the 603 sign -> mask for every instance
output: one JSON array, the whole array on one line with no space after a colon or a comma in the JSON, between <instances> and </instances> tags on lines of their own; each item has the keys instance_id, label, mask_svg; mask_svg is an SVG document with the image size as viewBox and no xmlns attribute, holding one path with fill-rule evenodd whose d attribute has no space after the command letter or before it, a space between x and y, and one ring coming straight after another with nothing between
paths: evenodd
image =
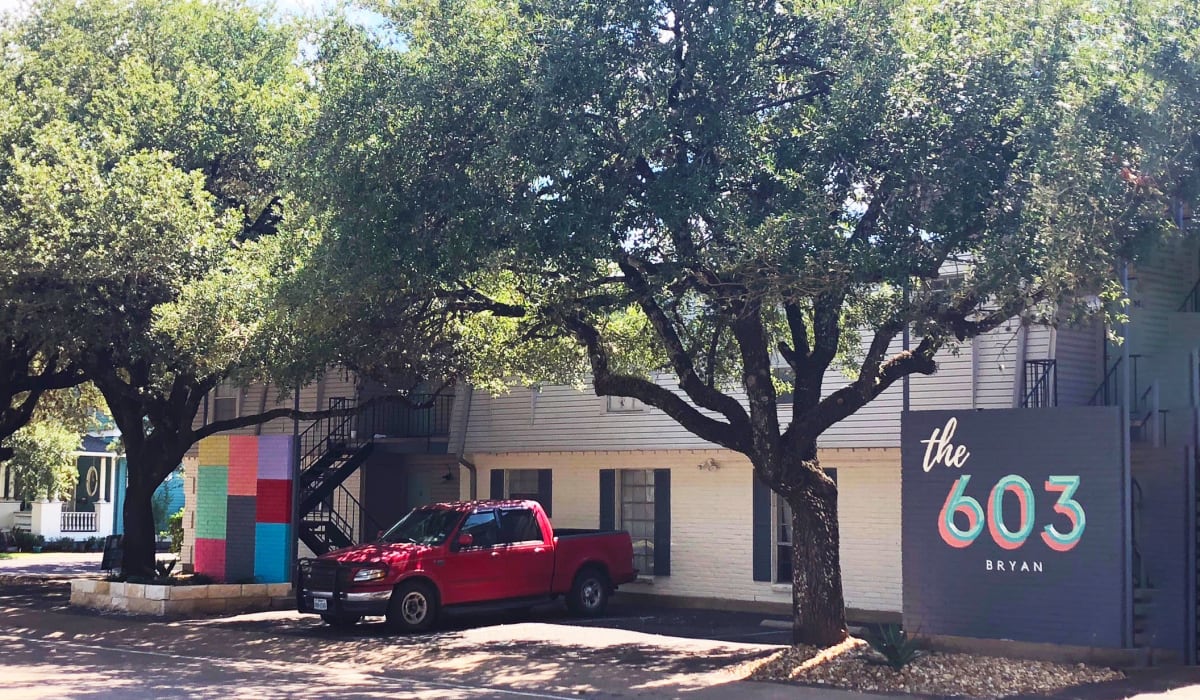
<instances>
[{"instance_id":1,"label":"the 603 sign","mask_svg":"<svg viewBox=\"0 0 1200 700\"><path fill-rule=\"evenodd\" d=\"M938 526L941 537L951 547L966 548L982 533L985 524L995 544L1006 550L1013 550L1022 546L1035 527L1035 499L1032 487L1027 480L1018 475L1011 474L1002 478L995 484L986 500L986 509L978 500L964 494L972 475L962 475L955 481L940 512ZM1080 476L1049 476L1044 485L1045 491L1059 494L1053 510L1070 520L1071 529L1064 534L1053 524L1045 525L1040 537L1051 550L1062 552L1069 551L1077 545L1086 527L1086 518L1083 508L1073 497L1080 484ZM1009 493L1016 497L1019 505L1020 519L1016 529L1010 529L1003 516L1002 503L1004 496ZM966 529L959 528L954 521L955 513L962 513L969 522Z\"/></svg>"}]
</instances>

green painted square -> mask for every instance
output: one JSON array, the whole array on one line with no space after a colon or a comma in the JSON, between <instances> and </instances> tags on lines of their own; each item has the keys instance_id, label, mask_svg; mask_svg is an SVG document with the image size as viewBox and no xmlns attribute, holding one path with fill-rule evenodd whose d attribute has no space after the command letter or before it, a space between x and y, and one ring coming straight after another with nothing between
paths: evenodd
<instances>
[{"instance_id":1,"label":"green painted square","mask_svg":"<svg viewBox=\"0 0 1200 700\"><path fill-rule=\"evenodd\" d=\"M198 468L196 490L196 538L224 540L226 537L226 530L228 491L228 467L205 466Z\"/></svg>"}]
</instances>

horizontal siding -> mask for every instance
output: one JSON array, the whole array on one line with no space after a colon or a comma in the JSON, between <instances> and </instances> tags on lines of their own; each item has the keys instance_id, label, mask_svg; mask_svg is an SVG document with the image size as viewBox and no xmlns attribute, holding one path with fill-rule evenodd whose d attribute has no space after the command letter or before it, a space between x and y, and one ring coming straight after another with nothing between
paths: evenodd
<instances>
[{"instance_id":1,"label":"horizontal siding","mask_svg":"<svg viewBox=\"0 0 1200 700\"><path fill-rule=\"evenodd\" d=\"M349 371L332 368L318 379L301 387L299 395L299 406L301 411L314 411L328 408L328 397L355 397L356 377ZM277 408L293 408L294 402L291 391L282 389L277 385L262 383L254 383L241 389L239 394L238 415L243 416L255 414ZM293 434L293 419L281 418L256 426L250 426L225 432L231 435L248 435ZM193 430L205 426L205 414L203 404L193 423ZM301 432L310 425L310 421L302 421L300 425ZM194 445L189 454L195 456L196 450Z\"/></svg>"},{"instance_id":2,"label":"horizontal siding","mask_svg":"<svg viewBox=\"0 0 1200 700\"><path fill-rule=\"evenodd\" d=\"M910 379L910 410L936 410L958 408L971 408L972 400L973 367L972 358L972 342L968 341L957 346L945 349L937 355L937 372L932 375L912 375Z\"/></svg>"},{"instance_id":3,"label":"horizontal siding","mask_svg":"<svg viewBox=\"0 0 1200 700\"><path fill-rule=\"evenodd\" d=\"M976 339L979 346L977 354L978 367L977 372L978 380L975 390L975 408L985 409L1006 408L1013 408L1015 367L1019 360L1018 346L1022 341L1022 335L1019 330L1019 322L1015 319Z\"/></svg>"},{"instance_id":4,"label":"horizontal siding","mask_svg":"<svg viewBox=\"0 0 1200 700\"><path fill-rule=\"evenodd\" d=\"M472 400L463 451L470 453L484 452L667 449L706 449L714 446L692 434L662 412L649 406L632 412L608 412L606 398L596 396L592 390L552 384L536 390L517 386L498 396L476 393ZM943 351L937 357L938 370L933 376L913 376L909 382L912 410L984 407L1012 407L1016 336L1014 323L980 338ZM821 448L886 448L898 446L904 382L898 382L866 406L829 429L820 439ZM1033 326L1027 335L1030 357L1049 357L1049 328ZM836 368L826 372L822 393L828 395L852 381ZM688 400L672 375L657 375L657 383ZM785 427L790 420L790 405L779 406L779 422ZM745 405L745 392L740 389L727 392ZM898 338L889 350L894 354L902 349ZM979 377L978 391L972 394L973 377ZM972 343L980 343L980 351L973 350Z\"/></svg>"},{"instance_id":5,"label":"horizontal siding","mask_svg":"<svg viewBox=\"0 0 1200 700\"><path fill-rule=\"evenodd\" d=\"M1058 406L1076 406L1087 405L1102 381L1104 374L1104 343L1103 324L1097 318L1086 323L1058 328L1054 353L1056 362Z\"/></svg>"},{"instance_id":6,"label":"horizontal siding","mask_svg":"<svg viewBox=\"0 0 1200 700\"><path fill-rule=\"evenodd\" d=\"M1133 353L1151 357L1171 343L1169 316L1176 312L1200 274L1197 251L1200 242L1193 237L1179 241L1156 252L1133 268L1130 273L1130 294L1133 304L1130 314L1130 348Z\"/></svg>"}]
</instances>

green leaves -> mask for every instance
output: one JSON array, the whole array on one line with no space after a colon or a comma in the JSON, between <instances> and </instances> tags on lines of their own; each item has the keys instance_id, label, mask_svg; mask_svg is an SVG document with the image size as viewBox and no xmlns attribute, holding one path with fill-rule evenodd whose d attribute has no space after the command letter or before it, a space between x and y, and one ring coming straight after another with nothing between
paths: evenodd
<instances>
[{"instance_id":1,"label":"green leaves","mask_svg":"<svg viewBox=\"0 0 1200 700\"><path fill-rule=\"evenodd\" d=\"M59 495L70 495L78 476L73 452L81 448L80 435L69 427L46 421L38 421L24 427L6 440L6 445L12 448L13 455L6 465L15 478L17 496L24 500L34 500L40 498L55 498Z\"/></svg>"}]
</instances>

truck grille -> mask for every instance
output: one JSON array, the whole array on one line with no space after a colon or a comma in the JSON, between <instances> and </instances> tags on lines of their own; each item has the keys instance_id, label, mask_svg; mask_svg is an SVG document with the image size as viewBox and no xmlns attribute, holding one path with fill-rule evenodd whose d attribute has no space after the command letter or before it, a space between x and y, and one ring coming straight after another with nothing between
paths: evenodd
<instances>
[{"instance_id":1,"label":"truck grille","mask_svg":"<svg viewBox=\"0 0 1200 700\"><path fill-rule=\"evenodd\" d=\"M318 559L310 560L311 565L307 572L304 587L311 590L333 591L339 570L338 563Z\"/></svg>"}]
</instances>

